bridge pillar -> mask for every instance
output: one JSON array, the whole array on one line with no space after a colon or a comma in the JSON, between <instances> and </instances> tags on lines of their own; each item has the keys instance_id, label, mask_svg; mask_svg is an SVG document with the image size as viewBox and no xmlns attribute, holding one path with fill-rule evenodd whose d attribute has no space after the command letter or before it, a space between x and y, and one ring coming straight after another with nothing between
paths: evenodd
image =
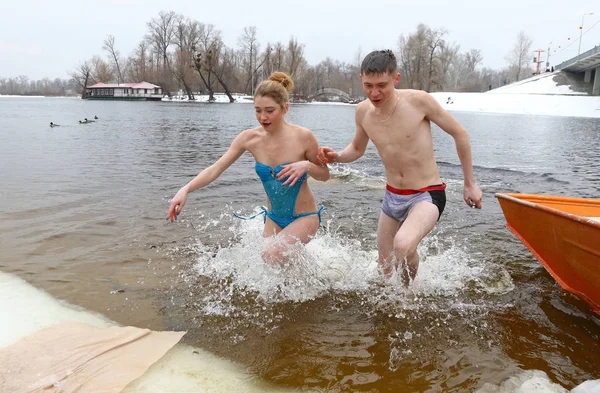
<instances>
[{"instance_id":1,"label":"bridge pillar","mask_svg":"<svg viewBox=\"0 0 600 393\"><path fill-rule=\"evenodd\" d=\"M584 74L584 82L587 83L591 82L591 76L592 70L586 70Z\"/></svg>"},{"instance_id":2,"label":"bridge pillar","mask_svg":"<svg viewBox=\"0 0 600 393\"><path fill-rule=\"evenodd\" d=\"M600 66L597 66L595 70L594 82L592 90L592 95L595 96L600 96Z\"/></svg>"}]
</instances>

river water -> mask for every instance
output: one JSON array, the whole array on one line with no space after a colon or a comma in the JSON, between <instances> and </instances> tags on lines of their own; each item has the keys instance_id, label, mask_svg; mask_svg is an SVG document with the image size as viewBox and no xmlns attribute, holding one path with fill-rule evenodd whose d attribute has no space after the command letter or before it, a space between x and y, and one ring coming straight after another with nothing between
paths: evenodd
<instances>
[{"instance_id":1,"label":"river water","mask_svg":"<svg viewBox=\"0 0 600 393\"><path fill-rule=\"evenodd\" d=\"M260 257L262 220L242 221L233 218L233 212L248 215L265 202L264 191L253 169L253 159L247 152L213 184L191 195L178 223L166 221L169 198L198 172L223 154L237 133L256 124L251 105L85 101L73 99L0 98L0 271L18 276L55 297L103 315L119 323L158 330L187 330L184 342L242 365L250 374L284 387L326 391L395 392L399 391L450 392L474 391L487 383L498 384L524 370L540 370L567 389L600 376L600 323L585 303L563 290L507 228L495 192L519 192L591 197L600 196L599 119L454 112L454 116L468 129L471 138L476 179L484 193L482 211L469 210L462 200L462 173L452 138L435 126L433 130L436 157L443 180L448 184L446 210L434 231L420 245L421 264L417 279L408 290L381 280L376 271L376 229L385 183L383 168L372 145L357 163L331 166L332 180L323 183L310 180L317 201L327 207L318 237L297 253L295 263L282 270L265 266ZM342 105L293 105L287 120L311 129L321 144L341 150L354 135L354 107ZM80 125L78 119L100 117L95 123ZM50 120L62 126L50 129Z\"/></svg>"}]
</instances>

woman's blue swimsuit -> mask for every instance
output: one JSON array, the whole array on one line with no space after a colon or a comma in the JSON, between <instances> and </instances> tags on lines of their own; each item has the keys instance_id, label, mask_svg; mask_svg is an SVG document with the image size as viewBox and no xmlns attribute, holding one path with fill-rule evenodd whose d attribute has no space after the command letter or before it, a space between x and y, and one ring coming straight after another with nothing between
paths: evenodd
<instances>
[{"instance_id":1,"label":"woman's blue swimsuit","mask_svg":"<svg viewBox=\"0 0 600 393\"><path fill-rule=\"evenodd\" d=\"M307 179L307 174L302 175L293 186L283 185L288 177L281 180L277 180L277 175L283 169L284 163L273 168L256 161L255 168L256 172L261 180L271 205L271 211L268 211L265 206L261 206L261 212L249 217L243 217L234 213L235 217L243 219L251 219L259 215L264 215L265 223L267 215L272 221L283 229L297 219L305 216L318 215L321 223L321 212L326 209L322 205L317 212L294 214L295 210L296 201L303 183Z\"/></svg>"}]
</instances>

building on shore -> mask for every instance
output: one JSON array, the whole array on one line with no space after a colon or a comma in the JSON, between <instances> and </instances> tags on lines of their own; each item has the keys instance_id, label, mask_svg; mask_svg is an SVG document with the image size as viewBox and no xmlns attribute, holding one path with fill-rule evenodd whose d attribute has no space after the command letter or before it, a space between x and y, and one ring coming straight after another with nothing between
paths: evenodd
<instances>
[{"instance_id":1,"label":"building on shore","mask_svg":"<svg viewBox=\"0 0 600 393\"><path fill-rule=\"evenodd\" d=\"M153 100L160 101L162 98L162 89L158 86L144 81L137 83L99 83L87 87L86 90L85 98L90 99L113 100Z\"/></svg>"}]
</instances>

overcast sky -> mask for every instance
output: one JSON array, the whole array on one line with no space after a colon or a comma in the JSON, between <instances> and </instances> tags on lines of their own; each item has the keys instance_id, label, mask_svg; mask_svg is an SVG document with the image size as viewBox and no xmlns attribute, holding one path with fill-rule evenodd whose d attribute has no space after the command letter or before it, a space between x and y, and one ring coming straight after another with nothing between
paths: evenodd
<instances>
[{"instance_id":1,"label":"overcast sky","mask_svg":"<svg viewBox=\"0 0 600 393\"><path fill-rule=\"evenodd\" d=\"M300 1L226 0L165 1L151 0L58 0L52 1L4 0L0 17L0 77L26 75L33 79L68 77L68 72L80 62L95 55L107 55L102 50L103 38L112 33L122 55L128 56L145 35L147 22L162 10L171 10L206 24L213 23L221 32L226 45L236 47L244 26L256 25L262 49L268 42L287 41L292 35L305 45L305 56L310 65L315 65L328 56L339 61L353 62L360 45L363 54L373 49L396 48L399 35L412 33L420 22L434 28L446 27L448 40L460 44L461 50L480 49L483 55L483 66L500 69L507 65L506 56L514 44L517 33L523 29L533 40L535 49L547 50L551 41L553 48L550 61L555 64L577 55L579 41L559 53L558 44L563 49L571 42L579 38L579 27L584 13L595 13L585 16L584 31L591 28L583 37L582 52L600 44L600 0L506 0L500 1L480 0L436 1L420 0L403 1L399 0L304 0Z\"/></svg>"}]
</instances>

